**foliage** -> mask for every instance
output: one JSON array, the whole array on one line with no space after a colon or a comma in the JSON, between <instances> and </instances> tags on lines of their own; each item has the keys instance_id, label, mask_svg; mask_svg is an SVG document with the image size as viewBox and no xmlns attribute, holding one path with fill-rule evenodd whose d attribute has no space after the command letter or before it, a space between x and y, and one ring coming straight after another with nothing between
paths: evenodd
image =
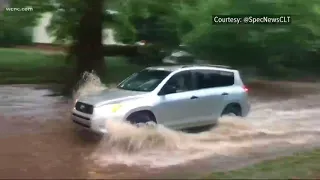
<instances>
[{"instance_id":1,"label":"foliage","mask_svg":"<svg viewBox=\"0 0 320 180\"><path fill-rule=\"evenodd\" d=\"M24 12L20 11L4 11L0 16L0 45L3 46L21 45L30 44L32 40L32 32L31 28L36 24L38 19L42 13L50 9L51 7L48 0L31 0L27 1L23 0L10 0L10 7L17 7L21 8L26 7L32 7L33 11Z\"/></svg>"},{"instance_id":2,"label":"foliage","mask_svg":"<svg viewBox=\"0 0 320 180\"><path fill-rule=\"evenodd\" d=\"M268 71L273 69L277 66L288 66L292 63L313 67L314 58L319 47L319 17L319 1L314 1L303 2L298 0L288 1L284 0L264 1L249 0L245 1L225 0L218 0L214 1L206 0L199 0L197 6L191 6L185 5L178 9L179 14L179 18L191 23L193 28L182 36L183 42L188 45L193 52L203 58L211 59L212 61L236 65L251 66L257 66ZM292 14L292 25L211 25L211 14ZM307 58L309 63L304 63Z\"/></svg>"},{"instance_id":3,"label":"foliage","mask_svg":"<svg viewBox=\"0 0 320 180\"><path fill-rule=\"evenodd\" d=\"M105 0L104 9L116 10L118 14L111 14L105 11L104 27L113 27L116 31L117 39L124 43L133 43L140 40L145 40L152 44L156 44L159 49L167 48L171 49L175 48L181 43L186 44L190 51L202 59L208 59L215 63L228 64L238 66L255 66L269 73L273 73L284 68L300 68L313 71L320 63L319 58L320 38L320 1L316 0L303 1L299 0L275 0L271 1L263 0L248 0L244 1L230 0L167 0L161 1L139 0ZM57 42L69 42L75 39L76 30L85 7L84 1L74 0L31 0L27 1L19 0L12 0L12 6L16 7L33 6L34 12L6 12L0 16L1 27L0 32L6 38L13 37L12 33L19 34L17 30L35 24L41 13L49 10L53 15L48 31L57 38ZM258 15L265 14L292 14L292 25L212 25L211 20L212 14L254 14Z\"/></svg>"},{"instance_id":4,"label":"foliage","mask_svg":"<svg viewBox=\"0 0 320 180\"><path fill-rule=\"evenodd\" d=\"M128 0L118 6L119 15L116 17L119 23L116 27L117 34L119 39L125 43L133 43L136 41L144 40L148 43L159 44L165 46L175 46L179 44L178 30L177 25L175 21L176 12L173 7L177 4L177 1L172 0L160 1L136 0Z\"/></svg>"},{"instance_id":5,"label":"foliage","mask_svg":"<svg viewBox=\"0 0 320 180\"><path fill-rule=\"evenodd\" d=\"M56 43L69 43L73 40L75 35L76 35L76 28L79 24L80 19L83 13L84 8L85 6L84 1L72 0L56 0L56 2L54 6L55 10L50 13L52 13L52 17L49 25L47 28L47 32L54 37L55 37Z\"/></svg>"},{"instance_id":6,"label":"foliage","mask_svg":"<svg viewBox=\"0 0 320 180\"><path fill-rule=\"evenodd\" d=\"M0 15L0 19L2 27L18 28L25 27L32 27L37 24L37 21L39 17L41 17L42 13L43 13L53 8L50 2L50 0L27 0L29 1L21 0L11 0L10 3L10 7L21 8L28 7L32 7L34 11L5 11Z\"/></svg>"},{"instance_id":7,"label":"foliage","mask_svg":"<svg viewBox=\"0 0 320 180\"><path fill-rule=\"evenodd\" d=\"M50 34L56 38L56 43L72 43L75 38L76 33L76 29L79 25L80 19L83 14L85 9L87 6L85 1L73 0L56 0L55 2L53 11L51 11L52 17L50 24L47 28L47 30ZM118 7L118 1L113 0L109 0L105 3L104 22L104 27L109 27L113 25L115 20L114 20L112 15L107 11L109 6L114 7Z\"/></svg>"}]
</instances>

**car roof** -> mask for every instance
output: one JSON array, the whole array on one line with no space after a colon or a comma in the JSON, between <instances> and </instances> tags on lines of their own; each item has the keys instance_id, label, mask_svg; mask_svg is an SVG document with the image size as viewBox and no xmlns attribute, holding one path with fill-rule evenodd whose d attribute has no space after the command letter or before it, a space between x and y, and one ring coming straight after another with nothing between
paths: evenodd
<instances>
[{"instance_id":1,"label":"car roof","mask_svg":"<svg viewBox=\"0 0 320 180\"><path fill-rule=\"evenodd\" d=\"M216 70L227 71L232 72L236 70L234 69L230 69L232 68L228 66L218 65L200 65L194 64L196 65L191 64L193 65L177 65L159 66L154 66L146 68L146 69L155 70L160 70L173 72L178 70L185 69L190 70L195 69L199 69L199 68L203 69L203 68L207 69L207 68L212 70Z\"/></svg>"}]
</instances>

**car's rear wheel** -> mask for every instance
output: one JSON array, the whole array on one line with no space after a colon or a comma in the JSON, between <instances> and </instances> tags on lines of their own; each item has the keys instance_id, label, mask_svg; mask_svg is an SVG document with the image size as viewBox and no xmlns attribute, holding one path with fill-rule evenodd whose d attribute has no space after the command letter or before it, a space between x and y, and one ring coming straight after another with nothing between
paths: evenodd
<instances>
[{"instance_id":1,"label":"car's rear wheel","mask_svg":"<svg viewBox=\"0 0 320 180\"><path fill-rule=\"evenodd\" d=\"M130 115L127 119L128 122L138 127L148 126L149 127L155 127L157 123L156 122L155 118L152 113L150 113L146 111L141 111L143 112L137 112Z\"/></svg>"},{"instance_id":2,"label":"car's rear wheel","mask_svg":"<svg viewBox=\"0 0 320 180\"><path fill-rule=\"evenodd\" d=\"M239 106L235 105L228 105L223 111L221 115L222 116L232 116L230 117L235 116L241 116L241 108Z\"/></svg>"}]
</instances>

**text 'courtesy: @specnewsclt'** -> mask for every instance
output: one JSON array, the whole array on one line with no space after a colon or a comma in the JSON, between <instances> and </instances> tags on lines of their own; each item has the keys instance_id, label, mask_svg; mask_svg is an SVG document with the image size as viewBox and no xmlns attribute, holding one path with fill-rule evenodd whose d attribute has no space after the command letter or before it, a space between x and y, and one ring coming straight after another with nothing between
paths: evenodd
<instances>
[{"instance_id":1,"label":"text 'courtesy: @specnewsclt'","mask_svg":"<svg viewBox=\"0 0 320 180\"><path fill-rule=\"evenodd\" d=\"M213 25L217 25L236 24L234 25L241 24L246 24L250 25L259 24L282 25L288 25L292 23L292 16L290 15L212 15L212 23Z\"/></svg>"}]
</instances>

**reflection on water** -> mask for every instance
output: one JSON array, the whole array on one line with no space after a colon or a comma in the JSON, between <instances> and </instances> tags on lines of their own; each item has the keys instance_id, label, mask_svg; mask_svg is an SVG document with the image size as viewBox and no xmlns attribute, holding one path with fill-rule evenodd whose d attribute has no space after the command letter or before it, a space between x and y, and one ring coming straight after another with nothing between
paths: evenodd
<instances>
[{"instance_id":1,"label":"reflection on water","mask_svg":"<svg viewBox=\"0 0 320 180\"><path fill-rule=\"evenodd\" d=\"M141 128L136 128L127 124L111 121L106 121L110 134L102 138L94 136L84 131L77 131L69 120L69 112L73 103L60 97L43 96L49 93L48 90L22 86L0 86L0 97L1 101L0 110L0 141L1 145L0 154L0 178L89 178L103 178L164 177L191 177L213 169L220 170L239 167L264 158L289 153L304 148L319 147L320 130L319 111L320 103L319 86L314 84L256 82L249 85L253 109L247 118L226 117L220 120L220 124L209 131L198 133L187 133L174 131L161 126L153 129ZM79 91L75 92L75 97L94 91L99 91L105 88L95 76L89 74L86 85L81 86Z\"/></svg>"}]
</instances>

